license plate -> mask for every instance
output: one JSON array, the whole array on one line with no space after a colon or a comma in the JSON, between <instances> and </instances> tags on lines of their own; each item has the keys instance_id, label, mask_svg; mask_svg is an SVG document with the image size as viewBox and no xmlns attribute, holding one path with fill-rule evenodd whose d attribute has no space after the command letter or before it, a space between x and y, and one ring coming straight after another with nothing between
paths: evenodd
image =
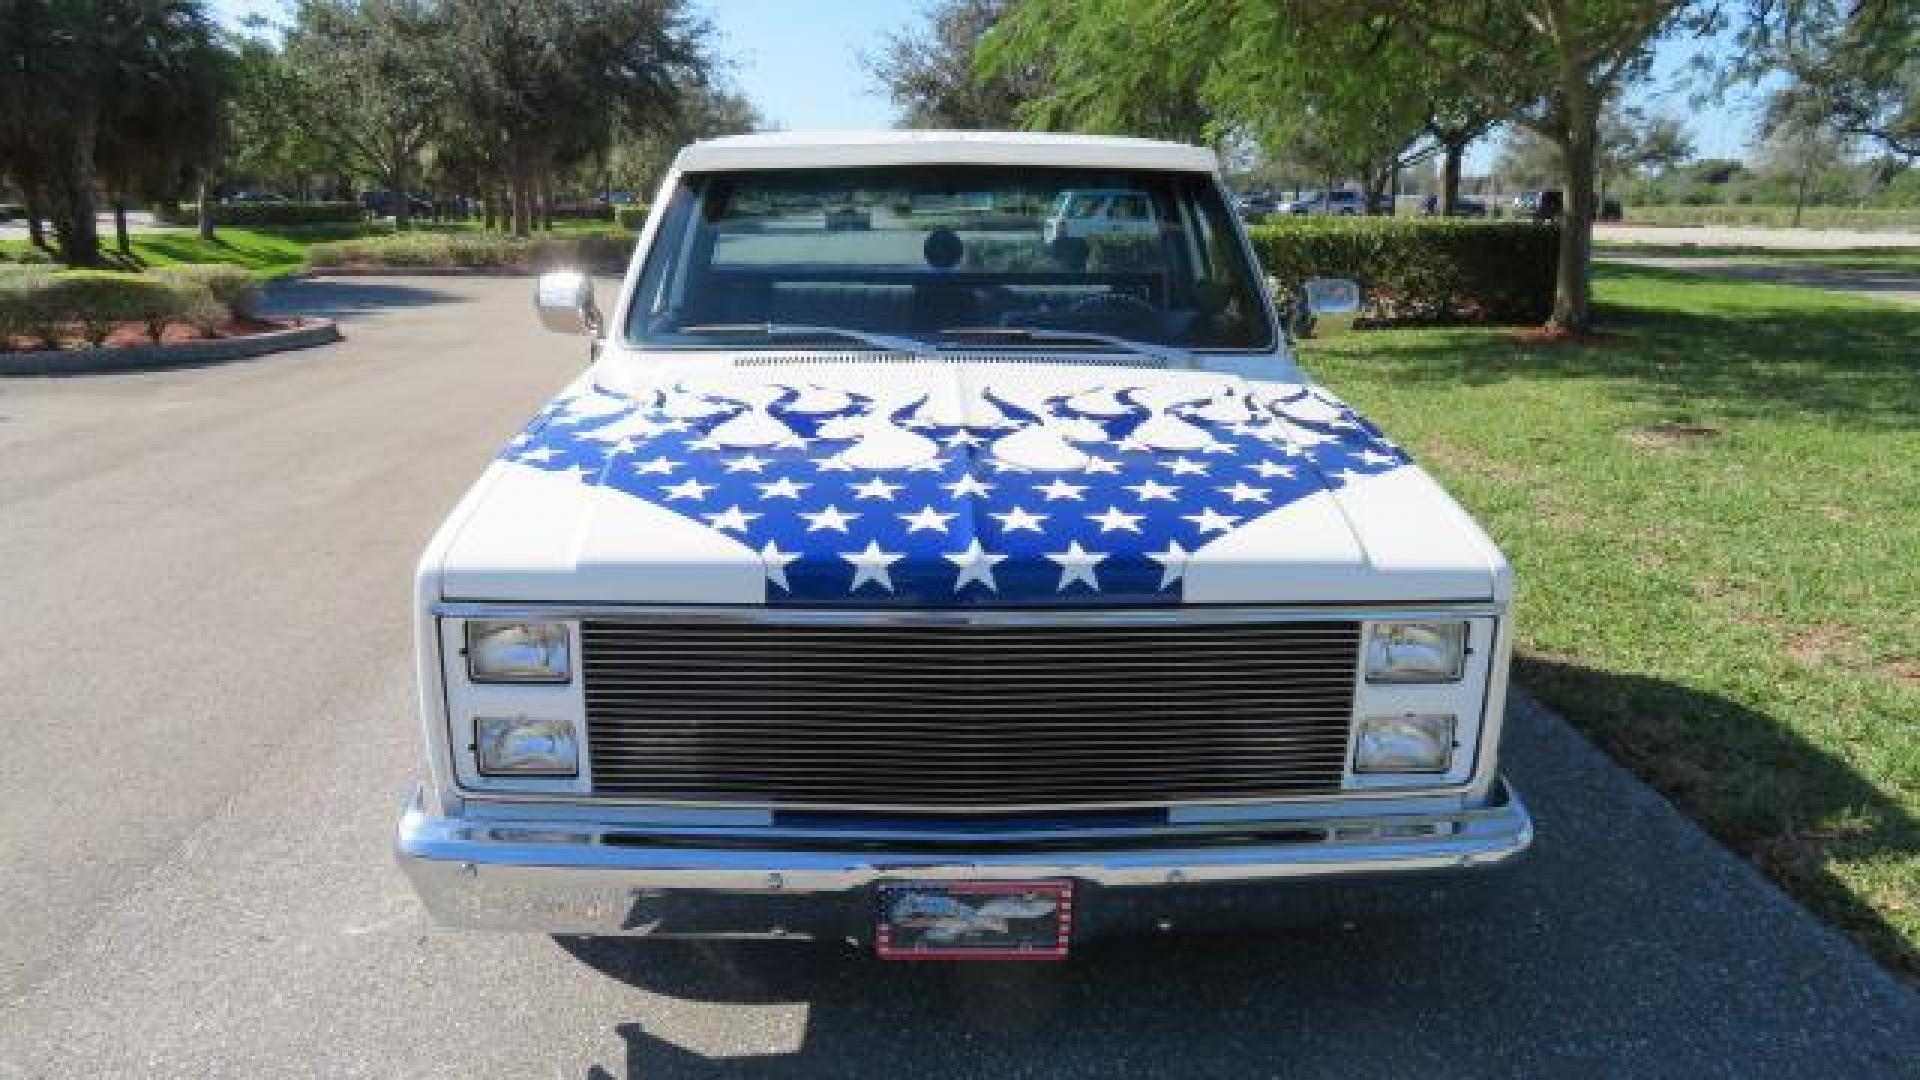
<instances>
[{"instance_id":1,"label":"license plate","mask_svg":"<svg viewBox=\"0 0 1920 1080\"><path fill-rule=\"evenodd\" d=\"M924 883L890 883L879 886L880 916L876 937L877 955L891 959L1060 959L1067 955L1072 929L1072 883L1063 881L971 881Z\"/></svg>"}]
</instances>

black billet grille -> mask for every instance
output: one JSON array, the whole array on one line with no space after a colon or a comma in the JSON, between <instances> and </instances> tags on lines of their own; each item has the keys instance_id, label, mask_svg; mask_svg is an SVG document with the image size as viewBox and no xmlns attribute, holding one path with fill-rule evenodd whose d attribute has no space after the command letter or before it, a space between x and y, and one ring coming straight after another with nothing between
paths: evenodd
<instances>
[{"instance_id":1,"label":"black billet grille","mask_svg":"<svg viewBox=\"0 0 1920 1080\"><path fill-rule=\"evenodd\" d=\"M1132 625L890 625L589 621L583 627L585 689L594 794L666 801L967 809L1157 803L1329 793L1339 790L1347 744L1360 628L1355 621Z\"/></svg>"}]
</instances>

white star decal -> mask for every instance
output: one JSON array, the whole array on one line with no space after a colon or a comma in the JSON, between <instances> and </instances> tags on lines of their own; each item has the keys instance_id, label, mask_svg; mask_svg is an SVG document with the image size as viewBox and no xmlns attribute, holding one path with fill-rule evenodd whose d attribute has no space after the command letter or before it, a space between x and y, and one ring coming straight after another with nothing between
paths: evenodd
<instances>
[{"instance_id":1,"label":"white star decal","mask_svg":"<svg viewBox=\"0 0 1920 1080\"><path fill-rule=\"evenodd\" d=\"M531 463L543 463L557 456L557 451L551 446L542 445L526 452L522 457L523 461Z\"/></svg>"},{"instance_id":2,"label":"white star decal","mask_svg":"<svg viewBox=\"0 0 1920 1080\"><path fill-rule=\"evenodd\" d=\"M1113 474L1119 472L1121 467L1119 462L1095 457L1089 459L1083 467L1083 471L1089 474Z\"/></svg>"},{"instance_id":3,"label":"white star decal","mask_svg":"<svg viewBox=\"0 0 1920 1080\"><path fill-rule=\"evenodd\" d=\"M784 590L791 591L785 572L787 566L801 556L797 553L782 552L774 542L769 541L759 553L762 558L767 579L778 585Z\"/></svg>"},{"instance_id":4,"label":"white star decal","mask_svg":"<svg viewBox=\"0 0 1920 1080\"><path fill-rule=\"evenodd\" d=\"M1179 489L1173 486L1163 485L1149 479L1139 484L1125 486L1125 490L1133 491L1140 501L1174 501Z\"/></svg>"},{"instance_id":5,"label":"white star decal","mask_svg":"<svg viewBox=\"0 0 1920 1080\"><path fill-rule=\"evenodd\" d=\"M1292 467L1280 465L1270 461L1262 460L1252 467L1263 478L1285 477L1290 478L1294 476L1296 470Z\"/></svg>"},{"instance_id":6,"label":"white star decal","mask_svg":"<svg viewBox=\"0 0 1920 1080\"><path fill-rule=\"evenodd\" d=\"M1245 501L1264 502L1269 501L1268 489L1253 487L1237 480L1233 485L1220 487L1216 489L1228 496L1232 502L1237 503Z\"/></svg>"},{"instance_id":7,"label":"white star decal","mask_svg":"<svg viewBox=\"0 0 1920 1080\"><path fill-rule=\"evenodd\" d=\"M897 515L902 521L907 523L909 533L928 530L944 533L947 531L947 522L957 515L950 512L939 512L929 505L912 514L901 514Z\"/></svg>"},{"instance_id":8,"label":"white star decal","mask_svg":"<svg viewBox=\"0 0 1920 1080\"><path fill-rule=\"evenodd\" d=\"M1035 488L1036 492L1043 494L1048 501L1065 500L1079 500L1086 489L1086 485L1077 485L1068 483L1060 478L1056 478L1046 485L1040 485Z\"/></svg>"},{"instance_id":9,"label":"white star decal","mask_svg":"<svg viewBox=\"0 0 1920 1080\"><path fill-rule=\"evenodd\" d=\"M668 475L682 463L662 456L640 464L636 466L636 471L641 474Z\"/></svg>"},{"instance_id":10,"label":"white star decal","mask_svg":"<svg viewBox=\"0 0 1920 1080\"><path fill-rule=\"evenodd\" d=\"M1395 459L1391 456L1369 448L1357 455L1359 460L1370 465L1378 465L1390 463Z\"/></svg>"},{"instance_id":11,"label":"white star decal","mask_svg":"<svg viewBox=\"0 0 1920 1080\"><path fill-rule=\"evenodd\" d=\"M762 515L755 513L746 513L736 504L724 512L704 514L714 529L724 530L745 531L751 522Z\"/></svg>"},{"instance_id":12,"label":"white star decal","mask_svg":"<svg viewBox=\"0 0 1920 1080\"><path fill-rule=\"evenodd\" d=\"M892 553L881 550L876 541L871 541L863 551L854 553L844 553L841 557L854 566L855 572L849 592L856 592L865 584L871 582L879 585L887 592L894 591L889 572L890 566L902 558L901 553Z\"/></svg>"},{"instance_id":13,"label":"white star decal","mask_svg":"<svg viewBox=\"0 0 1920 1080\"><path fill-rule=\"evenodd\" d=\"M904 485L890 483L879 477L875 477L862 484L852 485L851 489L858 499L874 499L889 501L893 498L894 493Z\"/></svg>"},{"instance_id":14,"label":"white star decal","mask_svg":"<svg viewBox=\"0 0 1920 1080\"><path fill-rule=\"evenodd\" d=\"M1124 513L1111 505L1104 513L1087 515L1088 519L1099 524L1102 532L1123 531L1137 533L1141 532L1138 523L1144 515Z\"/></svg>"},{"instance_id":15,"label":"white star decal","mask_svg":"<svg viewBox=\"0 0 1920 1080\"><path fill-rule=\"evenodd\" d=\"M968 447L980 445L984 441L965 429L961 429L948 436L943 441L950 447L968 446Z\"/></svg>"},{"instance_id":16,"label":"white star decal","mask_svg":"<svg viewBox=\"0 0 1920 1080\"><path fill-rule=\"evenodd\" d=\"M1210 439L1208 443L1204 444L1200 449L1202 453L1213 454L1231 453L1235 448L1231 443Z\"/></svg>"},{"instance_id":17,"label":"white star decal","mask_svg":"<svg viewBox=\"0 0 1920 1080\"><path fill-rule=\"evenodd\" d=\"M1183 457L1179 457L1164 462L1163 466L1176 475L1205 475L1209 467L1204 463L1191 461Z\"/></svg>"},{"instance_id":18,"label":"white star decal","mask_svg":"<svg viewBox=\"0 0 1920 1080\"><path fill-rule=\"evenodd\" d=\"M993 568L1009 556L988 553L982 546L979 539L974 537L965 551L944 554L945 558L960 570L953 589L957 593L971 582L978 582L993 592L997 592L997 585L993 577Z\"/></svg>"},{"instance_id":19,"label":"white star decal","mask_svg":"<svg viewBox=\"0 0 1920 1080\"><path fill-rule=\"evenodd\" d=\"M836 506L830 505L816 513L801 513L797 515L809 521L808 531L812 532L828 530L847 533L847 524L859 517L858 513L849 514L839 511Z\"/></svg>"},{"instance_id":20,"label":"white star decal","mask_svg":"<svg viewBox=\"0 0 1920 1080\"><path fill-rule=\"evenodd\" d=\"M1199 514L1182 515L1183 519L1194 523L1201 534L1218 531L1224 532L1232 528L1238 518L1219 514L1211 508L1204 508Z\"/></svg>"},{"instance_id":21,"label":"white star decal","mask_svg":"<svg viewBox=\"0 0 1920 1080\"><path fill-rule=\"evenodd\" d=\"M726 469L729 473L744 472L760 473L770 461L750 453L740 457L731 459L725 462Z\"/></svg>"},{"instance_id":22,"label":"white star decal","mask_svg":"<svg viewBox=\"0 0 1920 1080\"><path fill-rule=\"evenodd\" d=\"M1085 551L1077 540L1069 543L1067 550L1059 552L1048 552L1043 554L1061 567L1061 577L1056 592L1063 592L1075 582L1083 583L1092 591L1100 591L1095 571L1096 566L1107 558L1105 553Z\"/></svg>"},{"instance_id":23,"label":"white star decal","mask_svg":"<svg viewBox=\"0 0 1920 1080\"><path fill-rule=\"evenodd\" d=\"M995 485L983 483L971 474L961 476L959 480L942 485L956 498L968 496L984 496L991 492Z\"/></svg>"},{"instance_id":24,"label":"white star decal","mask_svg":"<svg viewBox=\"0 0 1920 1080\"><path fill-rule=\"evenodd\" d=\"M708 491L712 489L714 485L702 483L696 479L691 478L681 483L664 488L668 500L687 499L698 501L704 499Z\"/></svg>"},{"instance_id":25,"label":"white star decal","mask_svg":"<svg viewBox=\"0 0 1920 1080\"><path fill-rule=\"evenodd\" d=\"M994 513L990 515L1000 521L1004 532L1011 532L1024 530L1039 533L1044 531L1041 526L1048 516L1031 514L1020 507L1015 506L1007 513Z\"/></svg>"},{"instance_id":26,"label":"white star decal","mask_svg":"<svg viewBox=\"0 0 1920 1080\"><path fill-rule=\"evenodd\" d=\"M799 483L784 477L771 482L757 484L763 499L774 499L779 498L798 499L802 491L810 487L810 483Z\"/></svg>"},{"instance_id":27,"label":"white star decal","mask_svg":"<svg viewBox=\"0 0 1920 1080\"><path fill-rule=\"evenodd\" d=\"M1177 541L1169 540L1167 548L1160 552L1146 552L1147 556L1160 564L1162 568L1162 577L1158 587L1164 589L1182 578L1190 555Z\"/></svg>"}]
</instances>

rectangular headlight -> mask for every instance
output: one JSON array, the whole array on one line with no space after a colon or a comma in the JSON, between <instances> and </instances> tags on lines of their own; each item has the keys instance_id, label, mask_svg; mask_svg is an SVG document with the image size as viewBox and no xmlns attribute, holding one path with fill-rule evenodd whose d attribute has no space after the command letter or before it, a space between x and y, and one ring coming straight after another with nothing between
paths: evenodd
<instances>
[{"instance_id":1,"label":"rectangular headlight","mask_svg":"<svg viewBox=\"0 0 1920 1080\"><path fill-rule=\"evenodd\" d=\"M570 634L567 623L489 620L472 620L465 624L468 673L471 681L478 683L564 683L571 679L569 648Z\"/></svg>"},{"instance_id":2,"label":"rectangular headlight","mask_svg":"<svg viewBox=\"0 0 1920 1080\"><path fill-rule=\"evenodd\" d=\"M1381 622L1372 625L1366 648L1366 679L1373 683L1441 683L1459 681L1464 670L1468 623L1459 621L1443 622Z\"/></svg>"},{"instance_id":3,"label":"rectangular headlight","mask_svg":"<svg viewBox=\"0 0 1920 1080\"><path fill-rule=\"evenodd\" d=\"M1361 720L1356 733L1353 769L1357 773L1445 773L1451 765L1456 717L1446 714L1365 717Z\"/></svg>"},{"instance_id":4,"label":"rectangular headlight","mask_svg":"<svg viewBox=\"0 0 1920 1080\"><path fill-rule=\"evenodd\" d=\"M576 775L578 771L578 744L573 723L569 720L545 718L483 716L476 718L475 729L478 765L484 775Z\"/></svg>"}]
</instances>

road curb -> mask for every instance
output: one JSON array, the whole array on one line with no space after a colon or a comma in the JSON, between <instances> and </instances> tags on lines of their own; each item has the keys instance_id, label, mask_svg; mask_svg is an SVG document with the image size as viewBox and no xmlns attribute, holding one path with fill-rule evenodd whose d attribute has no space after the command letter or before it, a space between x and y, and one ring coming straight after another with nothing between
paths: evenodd
<instances>
[{"instance_id":1,"label":"road curb","mask_svg":"<svg viewBox=\"0 0 1920 1080\"><path fill-rule=\"evenodd\" d=\"M331 319L305 319L303 325L294 328L242 336L162 345L145 345L122 348L45 351L0 355L0 377L35 377L90 374L115 371L152 370L209 365L331 343L341 339L337 324Z\"/></svg>"}]
</instances>

